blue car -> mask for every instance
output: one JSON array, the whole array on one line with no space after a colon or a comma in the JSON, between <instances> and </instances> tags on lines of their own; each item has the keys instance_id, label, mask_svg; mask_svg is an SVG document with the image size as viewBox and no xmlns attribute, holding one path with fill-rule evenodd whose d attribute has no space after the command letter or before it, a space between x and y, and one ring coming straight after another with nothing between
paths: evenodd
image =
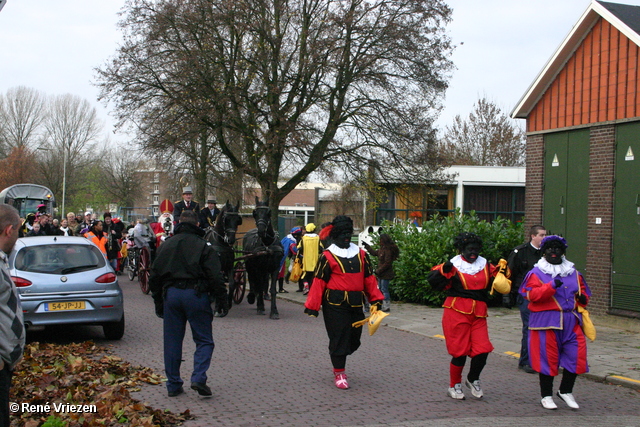
<instances>
[{"instance_id":1,"label":"blue car","mask_svg":"<svg viewBox=\"0 0 640 427\"><path fill-rule=\"evenodd\" d=\"M12 278L19 291L27 330L51 325L74 324L86 324L101 325L106 339L117 340L122 338L125 328L125 320L123 302L123 294L116 275L103 254L95 244L83 237L44 236L19 238L9 258L9 262Z\"/></svg>"}]
</instances>

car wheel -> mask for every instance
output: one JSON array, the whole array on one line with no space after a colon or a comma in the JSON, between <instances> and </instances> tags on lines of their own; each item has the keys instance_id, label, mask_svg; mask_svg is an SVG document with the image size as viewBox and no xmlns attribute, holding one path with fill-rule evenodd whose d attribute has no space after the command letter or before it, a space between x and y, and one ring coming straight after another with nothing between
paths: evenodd
<instances>
[{"instance_id":1,"label":"car wheel","mask_svg":"<svg viewBox=\"0 0 640 427\"><path fill-rule=\"evenodd\" d=\"M119 340L123 337L125 329L125 318L124 313L120 321L116 322L107 323L103 324L103 331L106 339L111 340Z\"/></svg>"}]
</instances>

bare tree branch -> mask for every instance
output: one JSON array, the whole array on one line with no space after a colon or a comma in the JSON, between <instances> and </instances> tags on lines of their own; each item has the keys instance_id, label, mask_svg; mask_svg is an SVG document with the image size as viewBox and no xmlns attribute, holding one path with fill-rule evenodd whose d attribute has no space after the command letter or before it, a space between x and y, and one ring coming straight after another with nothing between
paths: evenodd
<instances>
[{"instance_id":1,"label":"bare tree branch","mask_svg":"<svg viewBox=\"0 0 640 427\"><path fill-rule=\"evenodd\" d=\"M427 180L438 167L433 126L452 66L449 58L452 48L442 26L450 20L451 10L440 0L192 0L175 1L129 0L121 23L125 41L112 60L97 71L101 98L115 102L120 125L131 124L141 132L144 147L155 150L170 132L167 123L187 123L189 129L207 128L211 150L200 150L203 157L219 150L233 168L255 179L274 209L282 198L322 165L341 167L345 173L360 174L359 166L372 160ZM179 147L187 143L189 132L179 125L171 143ZM410 167L422 162L419 173ZM286 174L288 180L279 186L278 181ZM199 168L212 162L202 159Z\"/></svg>"}]
</instances>

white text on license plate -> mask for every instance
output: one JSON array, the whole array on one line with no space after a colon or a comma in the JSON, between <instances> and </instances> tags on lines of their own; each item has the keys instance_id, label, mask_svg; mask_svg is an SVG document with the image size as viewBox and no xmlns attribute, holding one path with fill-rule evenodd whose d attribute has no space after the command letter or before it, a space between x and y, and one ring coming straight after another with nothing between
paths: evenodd
<instances>
[{"instance_id":1,"label":"white text on license plate","mask_svg":"<svg viewBox=\"0 0 640 427\"><path fill-rule=\"evenodd\" d=\"M63 302L47 303L46 311L55 311L76 310L85 310L85 301L69 301L67 302Z\"/></svg>"}]
</instances>

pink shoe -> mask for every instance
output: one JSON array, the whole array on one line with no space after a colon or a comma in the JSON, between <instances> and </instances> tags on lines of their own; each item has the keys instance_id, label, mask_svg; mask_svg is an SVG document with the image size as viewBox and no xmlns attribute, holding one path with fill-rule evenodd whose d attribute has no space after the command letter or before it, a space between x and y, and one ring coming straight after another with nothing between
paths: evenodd
<instances>
[{"instance_id":1,"label":"pink shoe","mask_svg":"<svg viewBox=\"0 0 640 427\"><path fill-rule=\"evenodd\" d=\"M343 372L339 373L334 373L335 377L335 384L337 388L342 389L348 389L349 387L347 380L347 375Z\"/></svg>"}]
</instances>

